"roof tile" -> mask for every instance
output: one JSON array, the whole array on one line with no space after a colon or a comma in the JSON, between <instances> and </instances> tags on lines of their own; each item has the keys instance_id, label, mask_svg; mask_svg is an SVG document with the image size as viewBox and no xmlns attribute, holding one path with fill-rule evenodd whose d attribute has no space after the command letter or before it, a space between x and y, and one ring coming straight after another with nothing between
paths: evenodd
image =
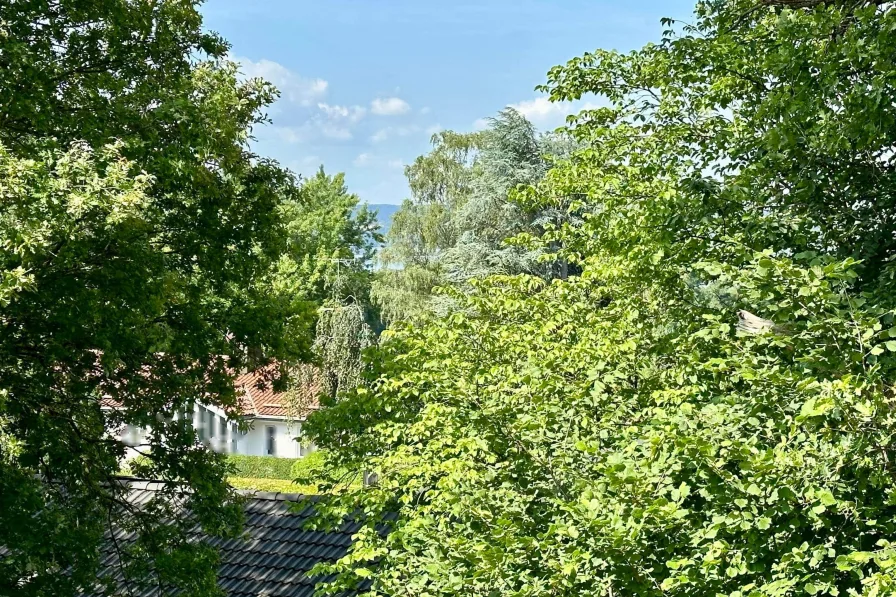
<instances>
[{"instance_id":1,"label":"roof tile","mask_svg":"<svg viewBox=\"0 0 896 597\"><path fill-rule=\"evenodd\" d=\"M221 551L221 563L219 569L219 586L231 597L255 597L262 594L271 597L313 597L319 577L309 577L308 573L314 565L323 562L332 562L345 554L351 542L351 536L360 527L358 523L350 522L333 532L303 530L300 524L312 514L316 498L282 494L264 494L260 493L249 494L244 506L247 513L246 537L242 539L210 539L197 533L196 539L218 546ZM150 500L158 487L146 482L130 483L129 502L136 504L145 504ZM116 552L104 550L102 561L105 576L118 579L119 584L123 584ZM158 587L139 588L131 587L133 593L153 597L160 596ZM116 539L119 543L133 542L136 536L132 533L117 532ZM292 510L292 499L304 505L297 513ZM90 593L79 597L93 597Z\"/></svg>"}]
</instances>

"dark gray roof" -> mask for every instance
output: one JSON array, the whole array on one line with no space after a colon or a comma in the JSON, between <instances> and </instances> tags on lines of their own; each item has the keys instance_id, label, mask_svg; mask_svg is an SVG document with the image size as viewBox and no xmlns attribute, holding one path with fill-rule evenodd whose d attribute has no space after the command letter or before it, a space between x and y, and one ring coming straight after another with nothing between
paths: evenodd
<instances>
[{"instance_id":1,"label":"dark gray roof","mask_svg":"<svg viewBox=\"0 0 896 597\"><path fill-rule=\"evenodd\" d=\"M308 576L308 571L318 562L334 562L347 552L353 535L361 525L356 522L345 522L339 530L328 532L303 529L303 523L313 514L316 497L293 494L258 492L241 492L248 498L245 504L245 537L240 539L212 539L207 541L220 550L219 586L231 597L313 597L316 583L326 579ZM127 480L130 490L128 501L137 506L150 501L159 485L150 481ZM104 547L102 567L122 582L121 576L116 573L117 561L116 551L109 541ZM157 597L158 589L148 588L140 592L140 597ZM130 537L118 535L117 540L127 542Z\"/></svg>"}]
</instances>

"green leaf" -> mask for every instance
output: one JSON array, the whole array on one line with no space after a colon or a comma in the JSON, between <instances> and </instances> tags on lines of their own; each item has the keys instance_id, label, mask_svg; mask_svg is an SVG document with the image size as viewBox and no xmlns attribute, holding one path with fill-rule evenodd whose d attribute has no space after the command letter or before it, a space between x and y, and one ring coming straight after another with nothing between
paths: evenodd
<instances>
[{"instance_id":1,"label":"green leaf","mask_svg":"<svg viewBox=\"0 0 896 597\"><path fill-rule=\"evenodd\" d=\"M829 490L822 490L818 492L817 491L816 496L820 502L826 506L832 506L836 504L837 500Z\"/></svg>"}]
</instances>

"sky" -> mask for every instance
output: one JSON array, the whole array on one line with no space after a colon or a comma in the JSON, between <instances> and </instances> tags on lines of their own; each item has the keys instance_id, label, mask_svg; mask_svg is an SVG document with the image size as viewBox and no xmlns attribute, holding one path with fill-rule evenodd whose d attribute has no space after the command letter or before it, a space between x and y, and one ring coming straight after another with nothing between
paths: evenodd
<instances>
[{"instance_id":1,"label":"sky","mask_svg":"<svg viewBox=\"0 0 896 597\"><path fill-rule=\"evenodd\" d=\"M255 131L255 152L272 158L306 177L323 165L328 173L345 172L348 189L370 204L400 204L409 194L402 169L429 149L431 135L440 130L470 131L484 126L485 119L509 105L518 109L543 131L561 125L566 115L586 106L586 99L574 104L552 104L534 88L545 82L548 69L596 48L629 51L661 37L660 17L690 19L694 0L680 0L422 0L208 0L203 7L205 27L221 34L232 44L231 55L246 76L260 76L276 84L282 97L267 111L272 123Z\"/></svg>"}]
</instances>

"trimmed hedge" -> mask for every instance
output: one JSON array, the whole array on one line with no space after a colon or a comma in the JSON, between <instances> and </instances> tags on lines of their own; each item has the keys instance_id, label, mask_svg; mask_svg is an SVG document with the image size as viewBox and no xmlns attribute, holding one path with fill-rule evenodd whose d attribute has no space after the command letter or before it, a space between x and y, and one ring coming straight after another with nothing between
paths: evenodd
<instances>
[{"instance_id":1,"label":"trimmed hedge","mask_svg":"<svg viewBox=\"0 0 896 597\"><path fill-rule=\"evenodd\" d=\"M301 462L304 458L282 458L266 456L228 455L228 461L234 466L233 476L245 478L266 479L275 479L289 481L293 480L292 468L296 463Z\"/></svg>"},{"instance_id":2,"label":"trimmed hedge","mask_svg":"<svg viewBox=\"0 0 896 597\"><path fill-rule=\"evenodd\" d=\"M292 466L290 479L297 480L302 483L316 483L323 478L326 463L325 460L325 452L321 451L315 451L302 458L296 460Z\"/></svg>"},{"instance_id":3,"label":"trimmed hedge","mask_svg":"<svg viewBox=\"0 0 896 597\"><path fill-rule=\"evenodd\" d=\"M275 493L294 493L308 495L314 495L319 491L315 485L300 485L287 481L275 479L244 478L238 477L228 477L228 481L232 487L242 490L248 490L263 491Z\"/></svg>"}]
</instances>

